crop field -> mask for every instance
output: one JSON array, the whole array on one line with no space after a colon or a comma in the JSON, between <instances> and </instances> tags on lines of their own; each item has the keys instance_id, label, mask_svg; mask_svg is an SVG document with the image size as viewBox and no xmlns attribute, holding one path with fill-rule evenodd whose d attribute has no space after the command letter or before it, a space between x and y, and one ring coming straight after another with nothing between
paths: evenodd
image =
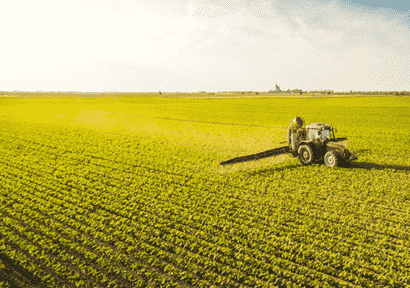
<instances>
[{"instance_id":1,"label":"crop field","mask_svg":"<svg viewBox=\"0 0 410 288\"><path fill-rule=\"evenodd\" d=\"M0 287L410 287L410 99L406 97L378 97L299 99L205 99L138 97L109 97L19 98L0 98ZM286 128L296 115L303 116L308 124L313 122L332 123L337 130L337 137L348 137L343 144L356 152L358 159L345 167L331 168L320 165L302 166L297 158L282 156L228 166L219 166L222 161L279 147L286 138Z\"/></svg>"}]
</instances>

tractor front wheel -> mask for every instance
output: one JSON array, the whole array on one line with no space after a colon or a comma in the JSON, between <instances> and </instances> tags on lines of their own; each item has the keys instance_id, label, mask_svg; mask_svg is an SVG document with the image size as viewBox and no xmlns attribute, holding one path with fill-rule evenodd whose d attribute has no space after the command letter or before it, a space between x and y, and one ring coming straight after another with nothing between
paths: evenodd
<instances>
[{"instance_id":1,"label":"tractor front wheel","mask_svg":"<svg viewBox=\"0 0 410 288\"><path fill-rule=\"evenodd\" d=\"M314 160L313 150L312 149L309 145L301 145L298 150L299 158L302 165L306 166L312 164Z\"/></svg>"},{"instance_id":2,"label":"tractor front wheel","mask_svg":"<svg viewBox=\"0 0 410 288\"><path fill-rule=\"evenodd\" d=\"M324 157L324 161L326 165L327 166L332 167L336 167L341 163L340 158L335 152L331 151L330 151L326 153Z\"/></svg>"}]
</instances>

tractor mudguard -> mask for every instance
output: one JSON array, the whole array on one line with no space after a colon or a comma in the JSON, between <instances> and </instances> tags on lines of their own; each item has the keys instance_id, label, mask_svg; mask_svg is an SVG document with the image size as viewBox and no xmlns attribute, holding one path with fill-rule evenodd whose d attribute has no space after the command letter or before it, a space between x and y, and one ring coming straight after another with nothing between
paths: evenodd
<instances>
[{"instance_id":1,"label":"tractor mudguard","mask_svg":"<svg viewBox=\"0 0 410 288\"><path fill-rule=\"evenodd\" d=\"M326 148L327 152L332 151L333 151L338 155L342 157L342 158L345 162L349 162L355 160L357 160L357 158L354 152L348 149L342 144L337 143L337 142L330 141L326 143Z\"/></svg>"},{"instance_id":2,"label":"tractor mudguard","mask_svg":"<svg viewBox=\"0 0 410 288\"><path fill-rule=\"evenodd\" d=\"M330 141L326 143L326 152L333 151L337 154L343 157L344 156L344 152L346 148L344 145L331 141Z\"/></svg>"}]
</instances>

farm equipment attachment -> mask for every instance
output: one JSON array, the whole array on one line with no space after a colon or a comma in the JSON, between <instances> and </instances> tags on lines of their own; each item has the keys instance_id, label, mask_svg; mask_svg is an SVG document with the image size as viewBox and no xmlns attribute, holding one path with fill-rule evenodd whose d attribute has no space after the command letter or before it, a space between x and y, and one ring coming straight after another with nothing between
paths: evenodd
<instances>
[{"instance_id":1,"label":"farm equipment attachment","mask_svg":"<svg viewBox=\"0 0 410 288\"><path fill-rule=\"evenodd\" d=\"M305 127L305 120L301 117L295 117L287 129L287 141L281 143L288 143L288 145L251 155L234 158L220 163L220 165L225 165L257 160L274 156L286 154L290 154L294 157L299 157L301 163L306 166L316 162L324 162L327 166L332 167L340 166L341 164L350 162L357 159L355 153L338 142L346 140L348 138L335 138L335 133L336 129L333 128L332 124L312 123Z\"/></svg>"}]
</instances>

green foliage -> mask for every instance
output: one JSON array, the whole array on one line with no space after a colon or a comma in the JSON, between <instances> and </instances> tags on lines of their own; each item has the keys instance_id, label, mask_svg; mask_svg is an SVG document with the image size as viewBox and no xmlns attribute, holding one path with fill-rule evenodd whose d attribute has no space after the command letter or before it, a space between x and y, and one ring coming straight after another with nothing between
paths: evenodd
<instances>
[{"instance_id":1,"label":"green foliage","mask_svg":"<svg viewBox=\"0 0 410 288\"><path fill-rule=\"evenodd\" d=\"M271 286L328 287L404 287L410 284L408 216L410 210L409 157L410 133L401 129L410 119L410 104L406 97L342 99L186 99L135 98L0 99L0 251L39 277L50 287L143 287L154 286L181 287L189 285L195 287L267 287ZM279 162L274 158L222 168L218 163L224 160L270 149L286 138L286 128L295 115L302 115L307 122L333 123L342 137L348 136L348 146L358 153L359 160L346 167L330 169L323 165L301 166L297 160L286 156Z\"/></svg>"}]
</instances>

